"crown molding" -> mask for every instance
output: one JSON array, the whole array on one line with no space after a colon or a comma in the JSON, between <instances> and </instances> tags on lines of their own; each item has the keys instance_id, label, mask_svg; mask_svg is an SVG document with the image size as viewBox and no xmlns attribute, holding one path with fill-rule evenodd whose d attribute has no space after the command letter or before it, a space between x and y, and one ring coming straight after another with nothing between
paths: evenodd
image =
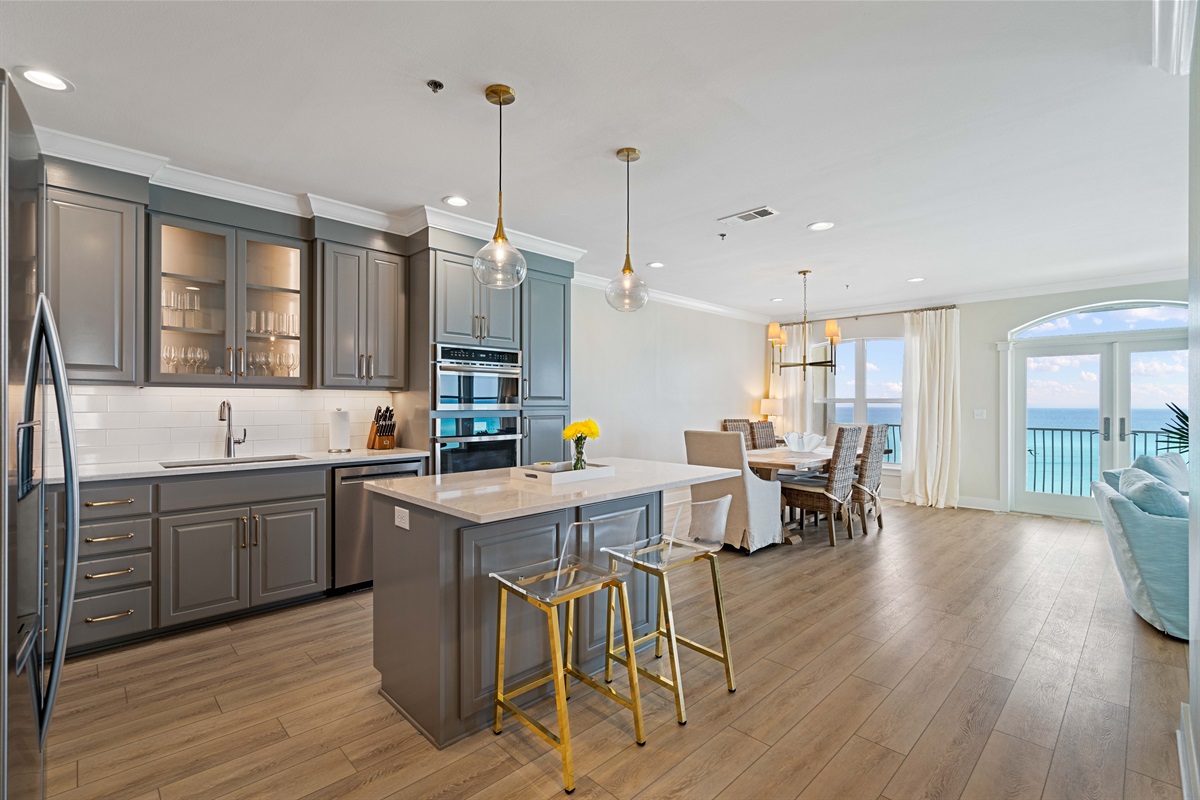
<instances>
[{"instance_id":1,"label":"crown molding","mask_svg":"<svg viewBox=\"0 0 1200 800\"><path fill-rule=\"evenodd\" d=\"M1174 76L1185 76L1190 74L1197 13L1197 0L1153 0L1152 65Z\"/></svg>"},{"instance_id":2,"label":"crown molding","mask_svg":"<svg viewBox=\"0 0 1200 800\"><path fill-rule=\"evenodd\" d=\"M169 158L35 125L35 130L41 151L47 155L143 176L152 176L168 163Z\"/></svg>"},{"instance_id":3,"label":"crown molding","mask_svg":"<svg viewBox=\"0 0 1200 800\"><path fill-rule=\"evenodd\" d=\"M769 321L769 317L743 310L711 303L671 293L650 289L650 301L729 318L764 325ZM584 287L604 290L612 279L576 271L572 282Z\"/></svg>"},{"instance_id":4,"label":"crown molding","mask_svg":"<svg viewBox=\"0 0 1200 800\"><path fill-rule=\"evenodd\" d=\"M490 240L495 232L495 223L477 220L428 206L423 206L426 226L485 240ZM505 232L510 242L517 248L576 263L586 254L586 250L507 228Z\"/></svg>"},{"instance_id":5,"label":"crown molding","mask_svg":"<svg viewBox=\"0 0 1200 800\"><path fill-rule=\"evenodd\" d=\"M308 193L304 195L307 215L331 219L372 229L408 236L421 228L411 229L406 224L406 219L383 212Z\"/></svg>"},{"instance_id":6,"label":"crown molding","mask_svg":"<svg viewBox=\"0 0 1200 800\"><path fill-rule=\"evenodd\" d=\"M166 164L150 177L151 184L251 206L296 216L306 216L306 208L300 197Z\"/></svg>"}]
</instances>

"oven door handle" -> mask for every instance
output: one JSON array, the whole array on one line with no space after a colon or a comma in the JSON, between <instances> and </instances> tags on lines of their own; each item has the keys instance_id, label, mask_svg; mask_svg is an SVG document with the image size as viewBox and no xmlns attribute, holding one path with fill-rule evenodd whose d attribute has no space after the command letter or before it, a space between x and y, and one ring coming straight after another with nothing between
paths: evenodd
<instances>
[{"instance_id":1,"label":"oven door handle","mask_svg":"<svg viewBox=\"0 0 1200 800\"><path fill-rule=\"evenodd\" d=\"M496 441L514 441L523 438L521 434L507 434L475 436L455 437L433 437L433 441L437 443L470 443Z\"/></svg>"},{"instance_id":2,"label":"oven door handle","mask_svg":"<svg viewBox=\"0 0 1200 800\"><path fill-rule=\"evenodd\" d=\"M521 368L517 366L505 366L501 367L479 366L439 362L436 366L438 372L442 373L498 375L515 377L519 378L521 374Z\"/></svg>"}]
</instances>

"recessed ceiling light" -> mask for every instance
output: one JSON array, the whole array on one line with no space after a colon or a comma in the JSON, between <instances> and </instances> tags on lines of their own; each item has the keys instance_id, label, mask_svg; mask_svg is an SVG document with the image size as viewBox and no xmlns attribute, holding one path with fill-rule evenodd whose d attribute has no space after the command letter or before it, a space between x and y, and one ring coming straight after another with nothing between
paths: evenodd
<instances>
[{"instance_id":1,"label":"recessed ceiling light","mask_svg":"<svg viewBox=\"0 0 1200 800\"><path fill-rule=\"evenodd\" d=\"M834 227L834 223L826 221L813 222L807 226L809 230L816 231L823 231L828 230Z\"/></svg>"},{"instance_id":2,"label":"recessed ceiling light","mask_svg":"<svg viewBox=\"0 0 1200 800\"><path fill-rule=\"evenodd\" d=\"M923 282L926 279L922 277L916 277L907 279L908 282L915 283Z\"/></svg>"},{"instance_id":3,"label":"recessed ceiling light","mask_svg":"<svg viewBox=\"0 0 1200 800\"><path fill-rule=\"evenodd\" d=\"M467 205L470 203L467 199L460 196L448 196L443 198L443 202L448 205L456 207L462 207Z\"/></svg>"},{"instance_id":4,"label":"recessed ceiling light","mask_svg":"<svg viewBox=\"0 0 1200 800\"><path fill-rule=\"evenodd\" d=\"M665 266L664 262L659 262L650 262L646 265L651 268L661 268Z\"/></svg>"},{"instance_id":5,"label":"recessed ceiling light","mask_svg":"<svg viewBox=\"0 0 1200 800\"><path fill-rule=\"evenodd\" d=\"M771 298L771 302L782 302L784 298Z\"/></svg>"},{"instance_id":6,"label":"recessed ceiling light","mask_svg":"<svg viewBox=\"0 0 1200 800\"><path fill-rule=\"evenodd\" d=\"M73 84L65 79L50 72L27 67L19 67L16 71L28 81L40 87L51 90L69 92L74 90Z\"/></svg>"}]
</instances>

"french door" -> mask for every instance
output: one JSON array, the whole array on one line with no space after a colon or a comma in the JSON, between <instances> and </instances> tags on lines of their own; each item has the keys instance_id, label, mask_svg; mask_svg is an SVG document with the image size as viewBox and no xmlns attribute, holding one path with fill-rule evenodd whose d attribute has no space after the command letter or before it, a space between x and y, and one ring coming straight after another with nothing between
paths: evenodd
<instances>
[{"instance_id":1,"label":"french door","mask_svg":"<svg viewBox=\"0 0 1200 800\"><path fill-rule=\"evenodd\" d=\"M1014 348L1013 459L1013 508L1018 511L1095 519L1099 516L1089 491L1092 481L1101 480L1101 471L1128 466L1135 457L1145 454L1155 455L1172 449L1172 443L1162 430L1172 417L1167 402L1187 409L1187 344L1185 335L1155 335L1132 334L1104 341L1045 343Z\"/></svg>"}]
</instances>

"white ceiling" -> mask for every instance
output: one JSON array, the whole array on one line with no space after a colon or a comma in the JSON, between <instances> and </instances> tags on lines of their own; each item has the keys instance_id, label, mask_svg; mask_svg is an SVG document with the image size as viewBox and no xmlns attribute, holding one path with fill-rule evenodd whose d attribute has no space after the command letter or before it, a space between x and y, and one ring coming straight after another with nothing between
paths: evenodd
<instances>
[{"instance_id":1,"label":"white ceiling","mask_svg":"<svg viewBox=\"0 0 1200 800\"><path fill-rule=\"evenodd\" d=\"M1185 276L1187 237L1187 80L1150 67L1151 6L1142 2L516 2L376 3L4 2L0 3L0 65L41 65L74 81L76 92L58 95L22 83L22 95L37 124L169 157L173 165L290 193L311 193L396 214L460 193L473 201L462 213L484 220L494 217L496 111L481 95L492 81L511 84L519 101L505 110L505 220L512 228L587 249L580 272L616 274L623 256L624 168L612 151L626 145L644 151L633 169L634 264L652 288L779 318L800 312L799 268L811 268L812 311L895 308L1082 282L1118 283ZM732 230L715 219L764 203L780 217ZM836 221L833 231L809 233L807 222ZM447 85L435 96L424 85L431 77Z\"/></svg>"}]
</instances>

